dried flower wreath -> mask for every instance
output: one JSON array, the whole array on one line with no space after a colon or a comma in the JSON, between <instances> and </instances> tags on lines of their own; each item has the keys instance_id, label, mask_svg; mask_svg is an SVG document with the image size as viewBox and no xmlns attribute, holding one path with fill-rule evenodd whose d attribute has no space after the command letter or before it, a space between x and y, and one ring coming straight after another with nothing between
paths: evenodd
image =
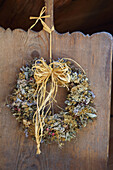
<instances>
[{"instance_id":1,"label":"dried flower wreath","mask_svg":"<svg viewBox=\"0 0 113 170\"><path fill-rule=\"evenodd\" d=\"M31 28L36 25L36 24L40 18L43 25L44 30L50 33L50 62L49 66L43 58L39 59L35 59L29 64L20 68L20 71L16 87L13 92L10 98L11 102L9 105L14 115L18 121L22 124L26 134L26 136L30 135L36 140L37 146L37 154L41 154L40 147L40 143L44 142L49 143L53 141L57 141L60 147L64 141L70 141L70 139L76 136L77 130L86 125L91 120L96 117L96 110L94 109L93 102L94 95L90 88L89 82L84 70L82 68L77 62L67 58L60 59L56 61L52 61L52 57L51 48L52 50L51 41L51 34L54 29L54 27L51 29L47 26L41 18L46 18L50 16L42 16L47 8L43 7L39 17L31 17L31 19L37 19L35 23ZM55 99L59 86L67 88L68 92L67 98L65 102L66 106L65 109L59 108L61 109L60 113L56 113L52 115L51 110L51 106L53 102L57 102ZM50 89L48 93L47 89L47 83L50 82ZM71 63L75 63L79 68L75 68L74 64Z\"/></svg>"}]
</instances>

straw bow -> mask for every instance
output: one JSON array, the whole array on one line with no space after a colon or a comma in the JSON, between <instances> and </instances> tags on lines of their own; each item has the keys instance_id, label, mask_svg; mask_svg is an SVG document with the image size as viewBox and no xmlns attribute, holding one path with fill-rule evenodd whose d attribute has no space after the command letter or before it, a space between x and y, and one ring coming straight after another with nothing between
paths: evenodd
<instances>
[{"instance_id":1,"label":"straw bow","mask_svg":"<svg viewBox=\"0 0 113 170\"><path fill-rule=\"evenodd\" d=\"M37 154L40 154L40 144L42 139L43 133L43 128L45 124L44 120L51 108L51 104L54 100L56 102L55 98L57 93L58 87L59 86L67 87L68 88L67 84L70 82L70 68L67 64L63 62L55 61L51 63L48 66L44 59L42 58L36 61L34 67L32 68L34 71L34 77L36 81L37 85L37 89L35 93L35 96L37 93L37 109L34 115L34 117L36 116L35 130L35 134L37 145ZM51 87L49 92L47 92L47 82L48 82L51 77ZM46 107L46 112L45 110Z\"/></svg>"}]
</instances>

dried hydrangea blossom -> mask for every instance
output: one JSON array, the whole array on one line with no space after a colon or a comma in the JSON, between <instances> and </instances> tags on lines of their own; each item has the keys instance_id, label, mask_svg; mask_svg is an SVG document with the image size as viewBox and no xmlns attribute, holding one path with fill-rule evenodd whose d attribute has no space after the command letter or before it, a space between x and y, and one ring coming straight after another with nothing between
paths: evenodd
<instances>
[{"instance_id":1,"label":"dried hydrangea blossom","mask_svg":"<svg viewBox=\"0 0 113 170\"><path fill-rule=\"evenodd\" d=\"M69 91L65 102L66 106L61 112L51 115L50 113L46 116L45 121L44 131L43 133L42 142L49 143L53 141L59 142L58 143L60 147L64 141L69 141L76 136L76 132L82 127L85 127L88 122L88 121L92 121L92 119L97 117L93 102L95 96L91 90L87 76L79 69L74 67L73 66L69 61L63 60L62 61L62 62L66 62L71 68L71 80L69 84L68 85ZM34 94L36 90L36 83L34 77L34 73L32 70L32 68L36 59L29 64L20 68L20 72L17 81L16 87L13 92L10 98L10 102L9 107L10 107L13 114L22 126L24 130L26 137L31 136L35 141L35 125L33 121L33 117L37 107L36 102L36 96L34 96ZM60 58L58 61L61 62Z\"/></svg>"}]
</instances>

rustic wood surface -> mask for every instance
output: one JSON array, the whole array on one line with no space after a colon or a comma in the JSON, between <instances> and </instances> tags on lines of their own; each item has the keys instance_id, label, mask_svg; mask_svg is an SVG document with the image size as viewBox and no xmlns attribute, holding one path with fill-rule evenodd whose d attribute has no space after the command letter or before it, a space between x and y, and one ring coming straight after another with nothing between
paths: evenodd
<instances>
[{"instance_id":1,"label":"rustic wood surface","mask_svg":"<svg viewBox=\"0 0 113 170\"><path fill-rule=\"evenodd\" d=\"M48 145L42 144L41 146L42 154L38 156L35 155L36 148L36 144L29 138L25 138L25 134L21 130L18 124L15 119L11 114L10 110L5 106L5 102L7 97L11 92L14 86L19 69L26 61L31 59L35 56L40 56L48 59L47 56L49 49L49 41L48 34L43 31L38 33L31 31L25 32L22 30L14 30L13 32L9 29L5 30L1 28L0 31L0 99L1 102L0 107L0 170L9 170L13 169L24 170L33 170L37 169L41 170L53 170L57 169L62 170L88 169L89 170L102 169L106 169L108 156L109 138L109 119L110 115L111 83L111 40L112 38L110 34L104 33L95 34L91 36L84 36L81 32L70 34L65 34L61 35L55 32L53 34L53 58L56 59L59 57L68 57L73 59L77 61L84 68L91 83L91 87L96 96L95 101L96 108L98 112L97 114L98 116L97 120L90 124L85 128L79 131L76 139L75 139L69 143L67 142L62 149L58 148L57 144ZM63 107L63 100L66 94L63 93L61 88L58 96L58 104Z\"/></svg>"}]
</instances>

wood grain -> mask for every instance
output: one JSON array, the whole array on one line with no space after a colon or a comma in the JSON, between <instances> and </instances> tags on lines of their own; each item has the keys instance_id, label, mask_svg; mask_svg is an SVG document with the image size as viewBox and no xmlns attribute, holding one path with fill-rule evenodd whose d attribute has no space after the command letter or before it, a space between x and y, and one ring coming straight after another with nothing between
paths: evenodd
<instances>
[{"instance_id":1,"label":"wood grain","mask_svg":"<svg viewBox=\"0 0 113 170\"><path fill-rule=\"evenodd\" d=\"M47 1L49 0L44 0L45 4L46 8L47 6L47 10L46 14L51 16L50 17L49 20L47 17L45 20L46 23L51 29L54 24L54 20L53 22L54 18L54 16L53 12L54 14L53 10L54 12L53 5L54 7L53 3L54 5L54 0L51 0Z\"/></svg>"},{"instance_id":2,"label":"wood grain","mask_svg":"<svg viewBox=\"0 0 113 170\"><path fill-rule=\"evenodd\" d=\"M106 169L107 165L109 142L109 123L110 111L111 89L111 73L112 47L111 43L112 35L105 33L101 33L95 34L91 36L84 36L82 33L78 32L71 34L59 34L54 31L53 36L53 58L56 59L59 57L68 57L73 59L77 61L84 68L91 83L91 87L96 96L95 101L96 108L98 112L98 118L94 122L90 124L85 128L79 131L76 139L75 139L69 143L67 142L62 149L58 148L57 144L48 145L42 144L41 146L42 154L37 157L35 154L36 148L36 144L29 138L25 138L24 134L19 127L15 119L11 114L9 109L5 105L5 101L7 97L11 92L15 84L17 75L21 66L33 57L39 56L43 57L48 60L47 55L49 52L49 41L48 34L43 31L38 33L31 31L25 32L22 30L16 30L12 31L9 29L5 30L0 27L0 103L1 101L0 108L0 169L3 170L49 170L76 170L80 169L81 170L85 169L90 170ZM63 107L64 103L63 102L66 94L61 88L57 96L58 104Z\"/></svg>"}]
</instances>

